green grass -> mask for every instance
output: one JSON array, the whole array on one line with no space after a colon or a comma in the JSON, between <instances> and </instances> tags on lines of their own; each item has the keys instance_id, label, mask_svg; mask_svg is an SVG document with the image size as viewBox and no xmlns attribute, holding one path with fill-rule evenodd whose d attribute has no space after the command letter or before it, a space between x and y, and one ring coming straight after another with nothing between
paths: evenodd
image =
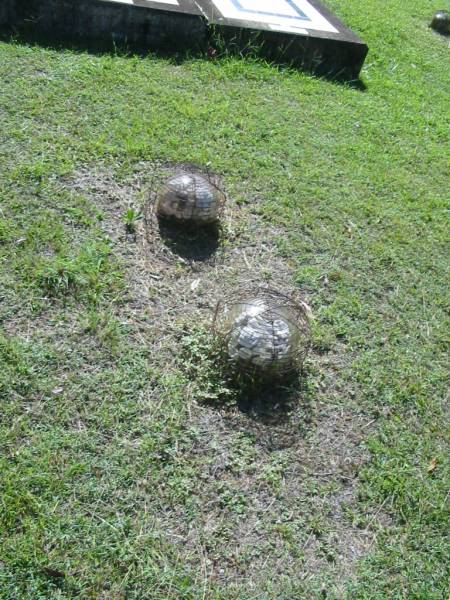
<instances>
[{"instance_id":1,"label":"green grass","mask_svg":"<svg viewBox=\"0 0 450 600\"><path fill-rule=\"evenodd\" d=\"M362 74L365 91L254 61L189 59L179 64L163 59L57 50L6 40L0 43L0 494L0 599L188 599L291 600L295 598L448 599L448 406L446 398L446 352L448 348L448 97L448 40L428 30L430 15L442 6L433 0L388 3L334 0L328 4L369 43L370 53ZM223 177L236 215L220 245L231 269L234 245L251 253L253 245L272 244L278 261L288 267L287 283L306 296L314 312L314 350L308 362L305 386L280 443L278 426L248 416L205 357L207 316L193 327L178 279L187 284L198 276L183 261L156 276L138 261L140 247L128 229L139 237L141 207L153 162L206 163ZM171 305L162 333L147 298ZM212 268L201 266L199 298L207 298ZM342 460L337 476L327 477L323 455ZM81 170L93 172L90 190L73 184ZM352 548L367 532L372 542L351 561ZM136 305L136 279L146 288L146 302ZM363 423L352 441L352 423ZM351 442L351 465L343 452ZM226 395L227 406L216 403Z\"/></svg>"}]
</instances>

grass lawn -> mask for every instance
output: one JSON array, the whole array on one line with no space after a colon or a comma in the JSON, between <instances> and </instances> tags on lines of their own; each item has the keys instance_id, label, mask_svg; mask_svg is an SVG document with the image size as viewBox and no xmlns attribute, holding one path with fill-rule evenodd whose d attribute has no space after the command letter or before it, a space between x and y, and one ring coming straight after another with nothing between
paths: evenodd
<instances>
[{"instance_id":1,"label":"grass lawn","mask_svg":"<svg viewBox=\"0 0 450 600\"><path fill-rule=\"evenodd\" d=\"M448 514L449 452L446 356L448 334L449 40L426 27L439 1L329 0L329 5L371 46L362 75L365 90L238 58L174 60L48 48L2 37L0 51L0 600L74 599L123 600L287 600L325 598L446 600L448 596ZM248 279L302 294L313 310L313 346L302 378L281 391L266 390L251 401L229 387L210 357L208 329L216 301ZM194 239L183 247L137 218L135 235L126 232L125 219L142 210L154 182L177 164L193 163L219 174L229 196L223 229L212 251L193 257Z\"/></svg>"}]
</instances>

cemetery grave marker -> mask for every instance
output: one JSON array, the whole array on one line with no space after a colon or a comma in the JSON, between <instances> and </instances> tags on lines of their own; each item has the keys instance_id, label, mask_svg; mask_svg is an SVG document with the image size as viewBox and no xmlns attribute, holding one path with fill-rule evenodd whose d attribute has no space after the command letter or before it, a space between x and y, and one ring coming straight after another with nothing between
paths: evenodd
<instances>
[{"instance_id":1,"label":"cemetery grave marker","mask_svg":"<svg viewBox=\"0 0 450 600\"><path fill-rule=\"evenodd\" d=\"M318 0L2 0L0 24L40 34L66 36L71 38L121 42L143 45L150 49L206 49L215 36L220 36L228 46L242 48L257 47L261 54L272 60L290 63L311 70L319 75L339 75L356 78L359 74L368 51L366 44L341 22Z\"/></svg>"}]
</instances>

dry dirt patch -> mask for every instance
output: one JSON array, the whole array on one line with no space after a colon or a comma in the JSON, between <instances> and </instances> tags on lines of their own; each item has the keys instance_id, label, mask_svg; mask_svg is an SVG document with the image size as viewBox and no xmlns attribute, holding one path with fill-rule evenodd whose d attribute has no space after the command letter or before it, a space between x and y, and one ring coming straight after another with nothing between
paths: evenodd
<instances>
[{"instance_id":1,"label":"dry dirt patch","mask_svg":"<svg viewBox=\"0 0 450 600\"><path fill-rule=\"evenodd\" d=\"M255 590L261 588L269 576L305 581L321 573L332 575L337 590L344 581L352 577L356 562L368 552L373 542L380 517L372 518L370 530L353 525L349 514L356 509L356 489L358 472L365 460L364 440L369 433L370 423L345 396L346 391L313 383L336 379L342 355L330 353L323 356L312 355L308 361L313 385L304 382L291 389L288 401L282 397L273 404L243 401L233 406L212 406L197 402L193 391L188 386L189 418L186 427L196 431L195 441L184 451L183 464L194 465L201 479L192 491L195 519L188 517L181 505L165 510L157 517L161 527L194 572L201 564L204 578L233 587L236 583ZM238 206L229 197L222 227L210 250L197 257L187 238L180 246L161 232L156 222L143 219L138 220L135 235L126 232L122 216L129 207L143 212L157 180L174 172L180 166L142 163L136 166L133 175L119 181L112 172L101 166L80 170L62 183L68 190L87 196L104 214L103 226L123 262L129 285L129 300L120 308L121 317L134 326L136 342L151 345L156 363L170 369L179 369L178 346L180 323L210 323L216 301L242 282L263 281L289 291L292 285L292 267L277 253L276 240L284 232L256 218L252 205Z\"/></svg>"}]
</instances>

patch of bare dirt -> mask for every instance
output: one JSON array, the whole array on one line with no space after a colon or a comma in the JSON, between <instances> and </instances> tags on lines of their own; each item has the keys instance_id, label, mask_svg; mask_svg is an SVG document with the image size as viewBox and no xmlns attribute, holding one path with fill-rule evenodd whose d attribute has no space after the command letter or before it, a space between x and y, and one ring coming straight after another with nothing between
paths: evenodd
<instances>
[{"instance_id":1,"label":"patch of bare dirt","mask_svg":"<svg viewBox=\"0 0 450 600\"><path fill-rule=\"evenodd\" d=\"M346 401L345 390L326 388L320 383L326 379L333 381L341 368L342 355L330 353L309 358L310 367L314 372L314 392L300 385L288 399L282 395L271 404L245 401L235 407L214 407L192 402L188 426L197 432L196 442L185 457L186 462L205 461L196 492L197 510L194 522L180 511L166 510L158 517L170 542L177 546L183 559L195 569L201 565L207 580L221 582L227 586L241 584L250 590L259 589L267 578L288 577L306 581L321 572L333 576L336 591L353 575L356 562L370 551L382 516L374 515L369 528L353 525L349 513L355 510L358 473L367 458L363 444L373 425L355 407L357 390L352 390L353 401ZM239 207L229 197L221 230L209 240L199 240L203 245L199 255L196 237L162 230L152 215L138 221L135 235L126 232L122 216L130 206L144 213L157 180L174 172L179 166L142 163L136 166L134 174L121 181L103 167L82 169L62 183L68 189L86 196L105 214L103 226L123 262L129 282L129 299L120 309L121 319L133 324L137 343L152 344L155 361L169 368L176 364L177 343L174 326L181 322L210 322L217 301L237 285L265 281L288 292L292 287L292 267L277 251L276 240L284 231L258 219L251 204ZM241 456L239 448L244 439L247 454Z\"/></svg>"}]
</instances>

